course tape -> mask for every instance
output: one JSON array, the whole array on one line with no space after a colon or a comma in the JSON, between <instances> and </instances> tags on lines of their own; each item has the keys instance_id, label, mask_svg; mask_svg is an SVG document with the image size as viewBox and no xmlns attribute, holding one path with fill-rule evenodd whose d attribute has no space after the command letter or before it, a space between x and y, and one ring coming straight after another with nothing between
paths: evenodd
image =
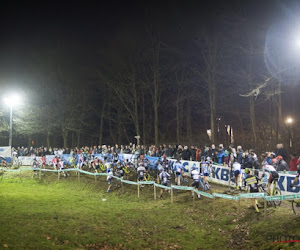
<instances>
[{"instance_id":1,"label":"course tape","mask_svg":"<svg viewBox=\"0 0 300 250\"><path fill-rule=\"evenodd\" d=\"M162 184L155 183L154 185L157 187L169 190L173 189L172 188L168 186L160 185Z\"/></svg>"},{"instance_id":2,"label":"course tape","mask_svg":"<svg viewBox=\"0 0 300 250\"><path fill-rule=\"evenodd\" d=\"M225 194L213 193L213 196L216 197L228 199L233 200L239 200L239 197Z\"/></svg>"},{"instance_id":3,"label":"course tape","mask_svg":"<svg viewBox=\"0 0 300 250\"><path fill-rule=\"evenodd\" d=\"M171 185L171 187L162 185L154 182L155 181L145 181L137 182L126 180L122 180L124 179L114 176L112 177L122 182L127 184L138 185L146 184L150 185L154 185L157 187L169 190L174 189L191 191L209 198L213 198L217 197L227 199L234 200L238 200L244 198L262 198L267 201L275 201L300 199L300 192L299 194L275 196L268 196L264 193L242 193L237 196L234 196L225 194L213 193L213 195L202 191L197 190L192 187L183 186ZM66 169L62 170L57 170L37 168L33 168L11 169L2 169L1 170L5 172L11 172L30 171L34 170L38 171L47 172L57 172L72 171L76 171L85 174L96 176L107 176L107 173L93 173L83 170L75 168Z\"/></svg>"},{"instance_id":4,"label":"course tape","mask_svg":"<svg viewBox=\"0 0 300 250\"><path fill-rule=\"evenodd\" d=\"M194 189L194 192L198 194L202 195L208 198L214 198L214 196L208 193Z\"/></svg>"},{"instance_id":5,"label":"course tape","mask_svg":"<svg viewBox=\"0 0 300 250\"><path fill-rule=\"evenodd\" d=\"M278 195L274 196L267 196L263 198L267 201L276 201L289 200L300 199L300 194L294 194L292 195L286 195L276 196Z\"/></svg>"},{"instance_id":6,"label":"course tape","mask_svg":"<svg viewBox=\"0 0 300 250\"><path fill-rule=\"evenodd\" d=\"M126 180L122 180L123 183L135 185L139 185L139 183L131 181Z\"/></svg>"},{"instance_id":7,"label":"course tape","mask_svg":"<svg viewBox=\"0 0 300 250\"><path fill-rule=\"evenodd\" d=\"M156 182L152 181L141 181L137 183L139 184L143 184L148 185L146 184L151 185L152 185Z\"/></svg>"},{"instance_id":8,"label":"course tape","mask_svg":"<svg viewBox=\"0 0 300 250\"><path fill-rule=\"evenodd\" d=\"M171 185L171 188L173 189L182 190L186 190L192 191L196 190L192 187L183 186Z\"/></svg>"},{"instance_id":9,"label":"course tape","mask_svg":"<svg viewBox=\"0 0 300 250\"><path fill-rule=\"evenodd\" d=\"M242 193L237 196L240 198L263 198L267 195L264 193Z\"/></svg>"}]
</instances>

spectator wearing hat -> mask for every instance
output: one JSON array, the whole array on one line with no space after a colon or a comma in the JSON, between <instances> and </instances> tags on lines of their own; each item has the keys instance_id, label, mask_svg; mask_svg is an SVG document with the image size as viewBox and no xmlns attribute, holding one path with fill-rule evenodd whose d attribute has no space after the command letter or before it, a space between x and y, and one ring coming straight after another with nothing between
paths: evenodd
<instances>
[{"instance_id":1,"label":"spectator wearing hat","mask_svg":"<svg viewBox=\"0 0 300 250\"><path fill-rule=\"evenodd\" d=\"M289 171L289 166L286 161L285 161L281 155L277 156L275 159L275 163L277 167L277 171Z\"/></svg>"}]
</instances>

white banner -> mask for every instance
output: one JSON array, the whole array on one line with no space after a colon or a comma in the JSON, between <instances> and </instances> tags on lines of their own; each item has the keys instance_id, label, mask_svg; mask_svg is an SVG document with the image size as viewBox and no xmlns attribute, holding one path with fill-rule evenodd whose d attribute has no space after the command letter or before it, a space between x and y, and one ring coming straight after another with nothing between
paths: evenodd
<instances>
[{"instance_id":1,"label":"white banner","mask_svg":"<svg viewBox=\"0 0 300 250\"><path fill-rule=\"evenodd\" d=\"M6 158L11 158L11 147L9 146L1 146L0 149L0 156L2 156Z\"/></svg>"},{"instance_id":2,"label":"white banner","mask_svg":"<svg viewBox=\"0 0 300 250\"><path fill-rule=\"evenodd\" d=\"M230 174L230 168L226 166L217 165L213 165L212 167L212 171L210 175L210 177L208 177L208 181L215 183L216 183L229 186L229 185L233 185L234 183L230 181L230 175L232 179L234 176L232 171ZM284 173L280 172L279 175L278 183L278 187L281 191L283 196L284 195L299 193L300 189L299 187L294 189L293 190L290 186L295 178L296 174ZM267 182L269 175L270 174L266 173L263 182ZM262 171L259 171L259 175L261 178L262 174ZM244 174L244 169L242 169L242 174Z\"/></svg>"}]
</instances>

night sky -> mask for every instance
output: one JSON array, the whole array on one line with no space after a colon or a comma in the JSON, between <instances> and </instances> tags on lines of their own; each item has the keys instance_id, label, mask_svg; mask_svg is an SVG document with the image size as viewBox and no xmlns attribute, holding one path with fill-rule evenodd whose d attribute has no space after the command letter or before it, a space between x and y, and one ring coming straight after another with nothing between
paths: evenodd
<instances>
[{"instance_id":1,"label":"night sky","mask_svg":"<svg viewBox=\"0 0 300 250\"><path fill-rule=\"evenodd\" d=\"M243 112L247 112L247 101L243 98L238 99L239 93L245 93L251 89L247 87L237 87L240 81L234 74L237 68L242 68L246 58L237 51L249 30L255 48L262 53L254 67L258 71L254 75L254 81L258 83L267 77L277 72L278 68L267 65L268 58L264 55L266 40L273 44L272 27L280 34L284 36L280 41L285 41L287 35L281 30L298 26L297 19L300 5L295 1L176 1L163 1L155 3L151 1L133 1L129 2L119 1L108 1L101 3L39 3L26 3L5 5L1 7L0 72L0 81L2 94L10 91L32 89L31 95L26 101L27 105L36 104L43 105L43 98L39 101L39 87L46 83L48 87L59 88L65 84L54 80L43 80L49 70L46 65L50 60L49 54L58 48L58 58L56 62L64 64L65 75L69 76L81 86L85 84L91 84L91 89L98 84L97 71L118 71L118 65L121 61L115 56L124 55L129 58L132 54L142 54L146 50L141 44L147 44L147 27L154 27L158 30L163 43L161 51L168 50L168 54L162 56L161 60L176 60L175 53L170 50L179 50L184 57L185 64L192 65L198 64L202 67L204 62L199 57L199 47L195 46L195 41L199 36L199 30L204 30L209 34L216 31L224 41L224 48L233 47L231 51L222 51L222 60L226 58L225 68L230 64L230 72L223 76L223 87L237 89L234 98L222 97L219 104L225 106L225 112L221 111L218 113L229 120L236 119L236 115L226 114L227 110L235 110L239 105ZM297 117L296 109L298 104L295 96L285 97L299 92L297 87L298 77L293 67L294 72L286 71L283 80L284 91L282 99L284 114L291 114ZM206 129L209 119L204 107L201 112L201 103L198 102L201 115L197 114L193 118L196 128ZM159 115L164 118L162 127L166 127L174 116L162 108ZM101 99L89 95L90 105L101 106ZM257 123L267 110L258 108L257 113ZM166 68L161 69L168 75L172 74L172 67L169 63ZM244 130L248 130L249 121L245 118ZM170 142L173 135L161 136ZM257 105L268 106L259 99ZM196 75L190 78L197 84ZM281 21L285 21L285 26L281 26ZM241 124L237 120L231 123ZM286 53L283 49L283 60ZM94 130L98 130L98 123ZM163 85L167 81L162 80ZM169 95L165 92L163 96Z\"/></svg>"}]
</instances>

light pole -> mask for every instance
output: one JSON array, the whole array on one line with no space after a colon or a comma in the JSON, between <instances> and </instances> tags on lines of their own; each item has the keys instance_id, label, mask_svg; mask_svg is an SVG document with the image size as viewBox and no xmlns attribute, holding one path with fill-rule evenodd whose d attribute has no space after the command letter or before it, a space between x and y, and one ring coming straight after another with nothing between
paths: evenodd
<instances>
[{"instance_id":1,"label":"light pole","mask_svg":"<svg viewBox=\"0 0 300 250\"><path fill-rule=\"evenodd\" d=\"M10 124L9 141L9 145L11 148L12 144L12 120L13 106L19 105L21 101L21 99L19 95L16 94L5 97L4 100L5 104L10 108Z\"/></svg>"},{"instance_id":2,"label":"light pole","mask_svg":"<svg viewBox=\"0 0 300 250\"><path fill-rule=\"evenodd\" d=\"M292 127L293 119L290 117L289 116L286 120L287 126L288 124L289 139L289 144L290 148L292 148L292 144L293 136Z\"/></svg>"}]
</instances>

